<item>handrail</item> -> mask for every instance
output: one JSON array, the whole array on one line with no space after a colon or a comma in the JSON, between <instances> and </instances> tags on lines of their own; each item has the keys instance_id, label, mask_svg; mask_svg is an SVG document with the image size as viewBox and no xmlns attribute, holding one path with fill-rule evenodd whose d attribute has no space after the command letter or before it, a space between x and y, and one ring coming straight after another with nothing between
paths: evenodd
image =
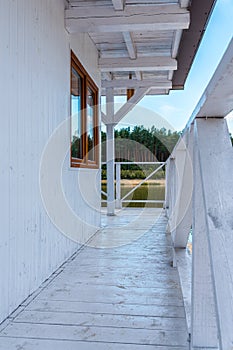
<instances>
[{"instance_id":1,"label":"handrail","mask_svg":"<svg viewBox=\"0 0 233 350\"><path fill-rule=\"evenodd\" d=\"M105 191L101 190L101 194L102 194L106 197L107 197L107 193Z\"/></svg>"},{"instance_id":2,"label":"handrail","mask_svg":"<svg viewBox=\"0 0 233 350\"><path fill-rule=\"evenodd\" d=\"M233 152L226 120L224 118L233 108L233 92L232 88L233 70L233 38L215 73L187 124L180 139L167 162L166 183L166 211L168 219L168 230L172 238L175 264L179 259L178 249L186 247L188 234L192 225L193 239L192 265L191 306L191 348L209 348L223 350L233 349L233 257L232 253L233 241L232 229L233 195ZM189 188L193 189L189 195L189 201L187 195ZM192 177L194 186L189 182ZM215 165L221 163L221 167Z\"/></svg>"},{"instance_id":3,"label":"handrail","mask_svg":"<svg viewBox=\"0 0 233 350\"><path fill-rule=\"evenodd\" d=\"M121 200L123 200L129 196L131 194L144 183L148 180L163 167L166 163L167 162L163 163L149 175L137 185L124 196Z\"/></svg>"},{"instance_id":4,"label":"handrail","mask_svg":"<svg viewBox=\"0 0 233 350\"><path fill-rule=\"evenodd\" d=\"M160 164L164 164L167 162L135 162L137 161L133 162L120 162L122 161L118 162L118 161L114 163L116 164L131 165L136 165L140 164L143 165L141 164L146 165L144 164L151 165L149 164L153 165ZM101 163L104 164L106 163Z\"/></svg>"},{"instance_id":5,"label":"handrail","mask_svg":"<svg viewBox=\"0 0 233 350\"><path fill-rule=\"evenodd\" d=\"M123 162L119 161L121 162L114 162L114 163L116 167L116 197L115 202L118 209L122 207L122 203L151 203L164 204L164 200L150 200L146 199L138 200L130 199L132 200L127 200L127 196L128 197L135 191L144 183L147 181L163 167L166 165L166 162ZM137 185L121 198L121 166L124 165L160 165L156 169L149 174L146 178L141 181ZM107 197L107 193L103 191L101 191L102 194L106 197ZM102 162L102 165L106 165L106 162ZM106 200L102 200L102 202L106 202Z\"/></svg>"}]
</instances>

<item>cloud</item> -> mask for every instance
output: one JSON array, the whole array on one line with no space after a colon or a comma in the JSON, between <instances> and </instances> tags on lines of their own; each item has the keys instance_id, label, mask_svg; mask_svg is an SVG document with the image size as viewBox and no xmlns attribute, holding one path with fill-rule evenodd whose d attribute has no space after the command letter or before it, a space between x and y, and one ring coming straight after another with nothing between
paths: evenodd
<instances>
[{"instance_id":1,"label":"cloud","mask_svg":"<svg viewBox=\"0 0 233 350\"><path fill-rule=\"evenodd\" d=\"M226 116L227 120L233 120L233 110Z\"/></svg>"},{"instance_id":2,"label":"cloud","mask_svg":"<svg viewBox=\"0 0 233 350\"><path fill-rule=\"evenodd\" d=\"M169 117L174 115L175 114L180 113L183 111L179 108L175 107L171 105L163 105L159 107L159 111L162 115L164 114L165 116L169 116Z\"/></svg>"},{"instance_id":3,"label":"cloud","mask_svg":"<svg viewBox=\"0 0 233 350\"><path fill-rule=\"evenodd\" d=\"M233 134L233 109L226 117L227 122L228 126L228 128L231 134Z\"/></svg>"}]
</instances>

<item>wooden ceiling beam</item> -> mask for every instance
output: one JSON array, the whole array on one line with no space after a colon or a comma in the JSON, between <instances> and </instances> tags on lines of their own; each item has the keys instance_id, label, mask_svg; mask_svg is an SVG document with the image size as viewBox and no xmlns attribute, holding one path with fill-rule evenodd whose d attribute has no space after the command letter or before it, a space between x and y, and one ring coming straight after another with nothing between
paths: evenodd
<instances>
[{"instance_id":1,"label":"wooden ceiling beam","mask_svg":"<svg viewBox=\"0 0 233 350\"><path fill-rule=\"evenodd\" d=\"M175 59L165 56L163 57L159 56L154 57L141 57L134 60L125 57L119 58L120 57L112 58L99 58L99 69L103 72L110 72L108 71L114 72L123 71L127 72L131 71L154 71L173 70L177 70L177 62Z\"/></svg>"},{"instance_id":2,"label":"wooden ceiling beam","mask_svg":"<svg viewBox=\"0 0 233 350\"><path fill-rule=\"evenodd\" d=\"M115 10L120 10L120 11L124 10L125 2L125 0L112 0L113 5Z\"/></svg>"},{"instance_id":3,"label":"wooden ceiling beam","mask_svg":"<svg viewBox=\"0 0 233 350\"><path fill-rule=\"evenodd\" d=\"M153 88L149 90L146 94L147 96L154 95L165 95L169 93L170 89L166 90L167 89L153 89ZM114 96L125 96L126 94L126 90L124 89L117 89L115 90L114 91ZM106 95L106 89L103 88L101 91L101 95L104 96Z\"/></svg>"},{"instance_id":4,"label":"wooden ceiling beam","mask_svg":"<svg viewBox=\"0 0 233 350\"><path fill-rule=\"evenodd\" d=\"M101 87L104 88L109 88L111 87L115 89L123 88L132 89L145 88L147 87L157 89L171 89L172 87L172 82L168 80L163 80L165 81L153 79L141 80L141 81L133 79L115 79L117 80L107 81L102 81Z\"/></svg>"},{"instance_id":5,"label":"wooden ceiling beam","mask_svg":"<svg viewBox=\"0 0 233 350\"><path fill-rule=\"evenodd\" d=\"M71 8L66 11L66 18L76 17L80 19L82 18L84 19L100 17L103 18L117 18L124 17L137 16L143 14L147 15L152 14L156 15L169 14L182 14L187 13L187 10L180 7L180 4L165 4L161 5L157 4L144 4L136 5L130 4L126 5L123 12L119 11L115 11L113 7L109 6L100 6L96 5L92 6L86 5L78 6L78 2L76 6ZM95 2L98 3L98 1Z\"/></svg>"},{"instance_id":6,"label":"wooden ceiling beam","mask_svg":"<svg viewBox=\"0 0 233 350\"><path fill-rule=\"evenodd\" d=\"M174 37L172 45L172 50L171 54L172 58L176 58L178 53L179 48L182 35L182 30L177 30L174 35Z\"/></svg>"},{"instance_id":7,"label":"wooden ceiling beam","mask_svg":"<svg viewBox=\"0 0 233 350\"><path fill-rule=\"evenodd\" d=\"M179 0L180 6L181 8L185 8L189 7L190 3L190 0Z\"/></svg>"},{"instance_id":8,"label":"wooden ceiling beam","mask_svg":"<svg viewBox=\"0 0 233 350\"><path fill-rule=\"evenodd\" d=\"M182 36L182 30L178 30L176 31L175 32L174 37L172 45L171 56L172 58L176 58L178 53L179 48ZM170 70L168 74L168 79L171 80L172 80L174 74L174 70Z\"/></svg>"},{"instance_id":9,"label":"wooden ceiling beam","mask_svg":"<svg viewBox=\"0 0 233 350\"><path fill-rule=\"evenodd\" d=\"M108 81L111 81L113 78L113 76L111 72L103 72L102 74L104 79Z\"/></svg>"},{"instance_id":10,"label":"wooden ceiling beam","mask_svg":"<svg viewBox=\"0 0 233 350\"><path fill-rule=\"evenodd\" d=\"M135 71L135 75L137 80L140 81L143 79L142 72L138 71Z\"/></svg>"},{"instance_id":11,"label":"wooden ceiling beam","mask_svg":"<svg viewBox=\"0 0 233 350\"><path fill-rule=\"evenodd\" d=\"M129 32L124 32L123 35L128 52L130 59L136 59L137 57L137 52L135 44L131 33ZM135 71L135 73L137 80L142 80L142 73L139 71Z\"/></svg>"},{"instance_id":12,"label":"wooden ceiling beam","mask_svg":"<svg viewBox=\"0 0 233 350\"><path fill-rule=\"evenodd\" d=\"M190 19L189 11L185 9L181 9L179 5L168 6L156 5L138 6L130 5L126 5L124 11L115 11L114 8L99 8L98 6L88 7L82 7L65 10L65 17L66 29L71 33L86 32L90 33L99 32L122 32L143 31L170 30L186 29L189 27Z\"/></svg>"},{"instance_id":13,"label":"wooden ceiling beam","mask_svg":"<svg viewBox=\"0 0 233 350\"><path fill-rule=\"evenodd\" d=\"M130 32L123 32L123 35L124 39L129 55L130 59L135 59L137 58L137 54L135 45L133 40L132 35Z\"/></svg>"}]
</instances>

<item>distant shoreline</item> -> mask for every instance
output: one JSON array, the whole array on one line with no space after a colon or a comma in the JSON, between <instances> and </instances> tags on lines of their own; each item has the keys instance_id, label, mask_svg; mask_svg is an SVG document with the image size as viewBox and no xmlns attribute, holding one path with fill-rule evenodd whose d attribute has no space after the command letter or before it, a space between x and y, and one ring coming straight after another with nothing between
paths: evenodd
<instances>
[{"instance_id":1,"label":"distant shoreline","mask_svg":"<svg viewBox=\"0 0 233 350\"><path fill-rule=\"evenodd\" d=\"M136 186L138 184L143 180L141 179L122 179L121 182L122 185L132 186ZM155 180L157 179L153 179L145 182L147 184L152 185L165 186L165 179L161 179ZM102 184L106 184L107 182L107 180L102 180Z\"/></svg>"}]
</instances>

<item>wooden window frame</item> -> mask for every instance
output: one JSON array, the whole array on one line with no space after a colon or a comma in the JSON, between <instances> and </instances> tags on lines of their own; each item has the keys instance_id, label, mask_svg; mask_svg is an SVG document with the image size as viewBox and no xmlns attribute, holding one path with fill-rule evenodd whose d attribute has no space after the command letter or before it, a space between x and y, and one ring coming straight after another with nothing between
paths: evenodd
<instances>
[{"instance_id":1,"label":"wooden window frame","mask_svg":"<svg viewBox=\"0 0 233 350\"><path fill-rule=\"evenodd\" d=\"M81 78L82 82L81 87L81 102L82 138L81 138L83 154L83 158L81 159L72 157L72 148L71 150L72 143L71 139L70 146L70 166L73 168L86 168L99 169L99 136L98 99L99 101L98 95L99 93L98 88L81 63L73 52L71 50L71 56L70 79L70 100L71 100L72 82L72 68L74 68ZM93 122L94 126L93 134L94 138L94 161L88 159L88 145L87 122L87 103L88 89L92 91L94 100L94 118ZM71 102L70 103L71 114L70 133L70 140L72 137L72 111Z\"/></svg>"}]
</instances>

